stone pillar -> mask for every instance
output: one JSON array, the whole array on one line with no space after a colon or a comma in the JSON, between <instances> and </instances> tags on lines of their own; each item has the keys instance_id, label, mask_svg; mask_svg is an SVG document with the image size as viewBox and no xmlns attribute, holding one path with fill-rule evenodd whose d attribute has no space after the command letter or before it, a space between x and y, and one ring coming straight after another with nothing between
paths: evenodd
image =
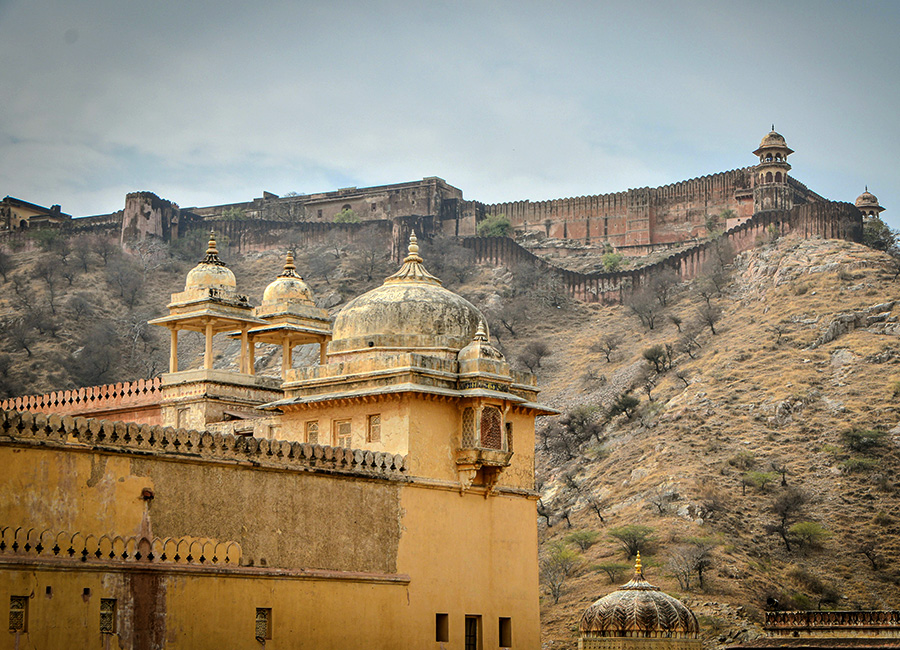
<instances>
[{"instance_id":1,"label":"stone pillar","mask_svg":"<svg viewBox=\"0 0 900 650\"><path fill-rule=\"evenodd\" d=\"M249 355L249 343L247 327L246 325L241 328L241 342L240 357L239 372L250 374L248 367Z\"/></svg>"},{"instance_id":2,"label":"stone pillar","mask_svg":"<svg viewBox=\"0 0 900 650\"><path fill-rule=\"evenodd\" d=\"M254 340L250 340L248 343L248 372L251 376L255 374L255 346L256 344Z\"/></svg>"},{"instance_id":3,"label":"stone pillar","mask_svg":"<svg viewBox=\"0 0 900 650\"><path fill-rule=\"evenodd\" d=\"M292 347L289 338L285 337L282 343L283 352L282 367L282 380L286 379L288 370L292 367Z\"/></svg>"},{"instance_id":4,"label":"stone pillar","mask_svg":"<svg viewBox=\"0 0 900 650\"><path fill-rule=\"evenodd\" d=\"M204 368L209 369L213 369L213 352L212 348L213 338L213 325L212 321L207 321L205 329L205 345Z\"/></svg>"},{"instance_id":5,"label":"stone pillar","mask_svg":"<svg viewBox=\"0 0 900 650\"><path fill-rule=\"evenodd\" d=\"M171 335L170 338L170 349L169 372L174 373L178 371L178 331L176 326L172 326L170 330Z\"/></svg>"}]
</instances>

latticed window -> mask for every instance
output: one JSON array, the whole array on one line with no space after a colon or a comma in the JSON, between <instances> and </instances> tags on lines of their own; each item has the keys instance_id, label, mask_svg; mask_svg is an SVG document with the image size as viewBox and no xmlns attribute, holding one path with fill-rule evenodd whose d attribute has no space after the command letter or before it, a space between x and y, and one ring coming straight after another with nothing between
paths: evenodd
<instances>
[{"instance_id":1,"label":"latticed window","mask_svg":"<svg viewBox=\"0 0 900 650\"><path fill-rule=\"evenodd\" d=\"M116 599L104 598L100 600L100 632L106 634L113 634L116 630Z\"/></svg>"},{"instance_id":2,"label":"latticed window","mask_svg":"<svg viewBox=\"0 0 900 650\"><path fill-rule=\"evenodd\" d=\"M473 408L468 407L463 410L462 419L462 448L474 448L475 444L475 413Z\"/></svg>"},{"instance_id":3,"label":"latticed window","mask_svg":"<svg viewBox=\"0 0 900 650\"><path fill-rule=\"evenodd\" d=\"M334 424L335 446L347 448L351 447L351 420L344 420L342 421L336 421Z\"/></svg>"},{"instance_id":4,"label":"latticed window","mask_svg":"<svg viewBox=\"0 0 900 650\"><path fill-rule=\"evenodd\" d=\"M367 440L370 442L380 442L381 438L381 425L380 414L368 415L368 423Z\"/></svg>"},{"instance_id":5,"label":"latticed window","mask_svg":"<svg viewBox=\"0 0 900 650\"><path fill-rule=\"evenodd\" d=\"M27 613L28 597L22 596L10 596L9 627L9 632L27 632Z\"/></svg>"},{"instance_id":6,"label":"latticed window","mask_svg":"<svg viewBox=\"0 0 900 650\"><path fill-rule=\"evenodd\" d=\"M318 436L319 430L319 425L318 421L310 421L306 423L306 442L310 444L318 444L319 442Z\"/></svg>"},{"instance_id":7,"label":"latticed window","mask_svg":"<svg viewBox=\"0 0 900 650\"><path fill-rule=\"evenodd\" d=\"M481 447L489 449L501 450L502 446L502 417L499 409L491 406L487 406L482 410L481 419Z\"/></svg>"},{"instance_id":8,"label":"latticed window","mask_svg":"<svg viewBox=\"0 0 900 650\"><path fill-rule=\"evenodd\" d=\"M256 608L255 631L255 636L257 640L267 640L272 638L272 631L271 622L272 612L271 608Z\"/></svg>"}]
</instances>

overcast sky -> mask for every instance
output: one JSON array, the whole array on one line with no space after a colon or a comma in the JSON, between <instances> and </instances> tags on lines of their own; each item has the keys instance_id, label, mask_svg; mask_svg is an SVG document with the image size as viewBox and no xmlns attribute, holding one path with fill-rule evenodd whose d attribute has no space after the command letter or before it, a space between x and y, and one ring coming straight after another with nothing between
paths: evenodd
<instances>
[{"instance_id":1,"label":"overcast sky","mask_svg":"<svg viewBox=\"0 0 900 650\"><path fill-rule=\"evenodd\" d=\"M792 175L829 199L853 201L867 184L887 209L885 219L900 229L900 183L895 165L900 143L900 3L892 2L375 2L75 0L0 0L0 192L80 216L121 210L126 192L148 189L185 207L251 200L263 192L314 192L439 176L463 190L466 198L486 201L556 198L654 186L755 163L751 153L773 123L794 150Z\"/></svg>"}]
</instances>

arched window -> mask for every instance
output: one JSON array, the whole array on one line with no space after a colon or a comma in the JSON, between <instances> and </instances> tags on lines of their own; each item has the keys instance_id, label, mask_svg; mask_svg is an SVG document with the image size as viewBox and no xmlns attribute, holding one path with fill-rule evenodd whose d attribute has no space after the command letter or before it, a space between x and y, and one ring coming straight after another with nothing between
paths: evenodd
<instances>
[{"instance_id":1,"label":"arched window","mask_svg":"<svg viewBox=\"0 0 900 650\"><path fill-rule=\"evenodd\" d=\"M766 182L769 183L773 182L773 177L772 172L767 172L766 177Z\"/></svg>"},{"instance_id":2,"label":"arched window","mask_svg":"<svg viewBox=\"0 0 900 650\"><path fill-rule=\"evenodd\" d=\"M776 172L775 177L775 182L778 183L782 182L782 176L781 172Z\"/></svg>"},{"instance_id":3,"label":"arched window","mask_svg":"<svg viewBox=\"0 0 900 650\"><path fill-rule=\"evenodd\" d=\"M482 412L481 421L481 448L501 450L502 448L502 417L499 409L491 406L485 406Z\"/></svg>"},{"instance_id":4,"label":"arched window","mask_svg":"<svg viewBox=\"0 0 900 650\"><path fill-rule=\"evenodd\" d=\"M766 160L767 162L771 162L773 159L771 154L769 154L768 156L767 154Z\"/></svg>"}]
</instances>

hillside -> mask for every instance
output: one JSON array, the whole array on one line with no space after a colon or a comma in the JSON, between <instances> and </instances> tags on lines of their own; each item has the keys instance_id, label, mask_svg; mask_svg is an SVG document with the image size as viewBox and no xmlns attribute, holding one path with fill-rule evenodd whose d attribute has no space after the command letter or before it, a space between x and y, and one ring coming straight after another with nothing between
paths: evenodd
<instances>
[{"instance_id":1,"label":"hillside","mask_svg":"<svg viewBox=\"0 0 900 650\"><path fill-rule=\"evenodd\" d=\"M629 563L610 531L629 525L649 526L653 543L641 544L648 579L694 606L711 645L755 634L767 597L796 608L894 608L900 573L895 567L900 554L897 477L900 410L896 403L900 377L900 349L896 281L890 260L875 251L847 242L787 239L739 255L720 296L702 280L677 288L649 331L626 306L579 307L568 331L546 332L552 352L542 363L543 400L569 413L543 429L538 466L544 516L540 520L543 555L559 557L558 543L577 530L597 533L582 536L585 552L569 541L567 548L576 550L579 567L565 582L557 605L546 595L542 621L547 647L574 647L573 627L586 604L614 588L601 567ZM645 349L669 343L673 349L673 369L649 373L652 400L648 399ZM614 399L632 387L640 402L632 416L606 414ZM708 325L693 324L705 295L722 311L713 333ZM810 521L786 535L792 551L771 527L779 523L775 503L789 510L784 528ZM621 338L609 361L596 346L611 334ZM675 575L705 564L702 589L695 574ZM627 571L619 568L617 581L627 580ZM681 333L668 315L680 318Z\"/></svg>"},{"instance_id":2,"label":"hillside","mask_svg":"<svg viewBox=\"0 0 900 650\"><path fill-rule=\"evenodd\" d=\"M682 286L661 281L632 306L583 304L567 300L553 279L529 269L475 268L464 250L441 241L424 252L427 267L485 311L495 341L513 362L537 371L543 399L565 414L539 422L538 448L539 522L545 576L542 624L546 647L575 648L575 627L583 607L627 578L630 561L611 532L638 534L647 579L688 602L699 616L710 647L755 634L768 597L785 607L892 608L900 581L898 462L900 371L900 306L893 263L881 253L847 242L785 238L743 254L710 276ZM205 242L183 242L171 248L148 247L126 256L93 239L64 244L49 241L36 251L9 251L12 267L0 281L0 397L151 376L166 368L167 340L144 322L163 313L170 293L179 289ZM336 240L317 250L301 250L296 259L323 305L334 311L350 298L375 285L395 267L382 255L390 246L377 240L360 247ZM282 250L235 256L221 240L222 256L238 277L238 288L257 304L264 288L282 268ZM200 364L200 336L187 335L180 348L182 368ZM238 344L217 337L216 367L233 366ZM277 374L281 352L260 347L257 371ZM627 412L612 416L608 409L617 402ZM297 354L295 365L311 361L315 355Z\"/></svg>"}]
</instances>

